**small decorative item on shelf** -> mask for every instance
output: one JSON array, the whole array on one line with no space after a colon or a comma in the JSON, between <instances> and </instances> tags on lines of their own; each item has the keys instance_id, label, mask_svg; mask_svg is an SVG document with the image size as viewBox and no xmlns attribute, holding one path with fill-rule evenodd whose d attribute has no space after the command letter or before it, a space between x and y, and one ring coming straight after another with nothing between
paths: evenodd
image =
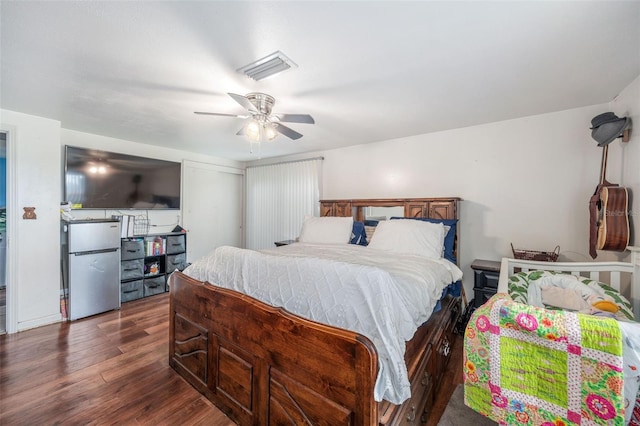
<instances>
[{"instance_id":1,"label":"small decorative item on shelf","mask_svg":"<svg viewBox=\"0 0 640 426\"><path fill-rule=\"evenodd\" d=\"M145 266L146 270L145 272L145 276L151 276L158 275L160 271L158 262L153 262L155 263L146 264Z\"/></svg>"},{"instance_id":2,"label":"small decorative item on shelf","mask_svg":"<svg viewBox=\"0 0 640 426\"><path fill-rule=\"evenodd\" d=\"M176 232L186 233L187 231L179 225L176 225L172 230L171 232L178 233Z\"/></svg>"},{"instance_id":3,"label":"small decorative item on shelf","mask_svg":"<svg viewBox=\"0 0 640 426\"><path fill-rule=\"evenodd\" d=\"M153 246L153 255L159 255L163 254L163 245L162 238L158 236L154 239Z\"/></svg>"},{"instance_id":4,"label":"small decorative item on shelf","mask_svg":"<svg viewBox=\"0 0 640 426\"><path fill-rule=\"evenodd\" d=\"M557 261L559 255L560 249L560 245L556 246L554 250L550 252L539 251L519 249L515 249L512 242L511 246L513 253L515 259L527 260L531 260L553 262Z\"/></svg>"}]
</instances>

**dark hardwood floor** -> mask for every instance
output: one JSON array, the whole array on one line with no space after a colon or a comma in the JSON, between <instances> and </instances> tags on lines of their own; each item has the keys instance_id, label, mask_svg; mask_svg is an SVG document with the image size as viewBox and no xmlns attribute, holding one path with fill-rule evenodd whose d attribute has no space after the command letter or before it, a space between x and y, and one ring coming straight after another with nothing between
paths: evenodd
<instances>
[{"instance_id":1,"label":"dark hardwood floor","mask_svg":"<svg viewBox=\"0 0 640 426\"><path fill-rule=\"evenodd\" d=\"M168 293L123 304L122 309L69 323L54 324L15 334L0 336L0 425L93 424L100 425L119 424L188 425L234 425L227 417L173 371L168 364ZM457 384L462 382L462 338L457 335L453 345L452 358L428 426L435 426Z\"/></svg>"}]
</instances>

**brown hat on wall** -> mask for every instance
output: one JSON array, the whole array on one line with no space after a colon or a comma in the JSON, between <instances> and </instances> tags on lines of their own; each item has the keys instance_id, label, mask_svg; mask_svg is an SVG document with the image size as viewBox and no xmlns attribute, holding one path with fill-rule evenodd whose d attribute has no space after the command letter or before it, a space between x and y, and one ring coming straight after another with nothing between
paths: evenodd
<instances>
[{"instance_id":1,"label":"brown hat on wall","mask_svg":"<svg viewBox=\"0 0 640 426\"><path fill-rule=\"evenodd\" d=\"M619 118L612 112L605 112L605 113L598 115L591 120L592 138L598 142L598 146L603 146L607 145L617 138L622 136L622 133L627 129L631 127L631 119L628 117Z\"/></svg>"}]
</instances>

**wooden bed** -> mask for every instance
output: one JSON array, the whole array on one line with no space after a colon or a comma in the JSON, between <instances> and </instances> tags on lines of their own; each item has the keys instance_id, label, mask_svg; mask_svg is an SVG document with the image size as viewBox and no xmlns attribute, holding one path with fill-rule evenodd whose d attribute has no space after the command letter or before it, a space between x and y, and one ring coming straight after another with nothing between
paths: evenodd
<instances>
[{"instance_id":1,"label":"wooden bed","mask_svg":"<svg viewBox=\"0 0 640 426\"><path fill-rule=\"evenodd\" d=\"M427 421L449 357L453 329L461 311L461 299L448 296L442 300L442 309L421 326L406 346L405 359L411 385L411 397L401 405L374 401L373 392L378 370L378 356L375 348L369 339L360 334L310 321L237 292L206 284L177 272L172 275L170 309L169 364L183 377L237 423L242 425L291 424L346 425L416 425ZM362 220L364 206L402 206L406 217L426 217L436 219L458 219L458 198L421 198L416 199L352 200L321 200L321 213L326 216L352 216Z\"/></svg>"}]
</instances>

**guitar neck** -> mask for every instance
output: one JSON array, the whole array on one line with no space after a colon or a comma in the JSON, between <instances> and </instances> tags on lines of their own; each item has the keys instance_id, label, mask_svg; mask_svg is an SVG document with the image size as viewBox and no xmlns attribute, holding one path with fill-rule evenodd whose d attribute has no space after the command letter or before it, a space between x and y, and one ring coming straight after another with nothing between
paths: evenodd
<instances>
[{"instance_id":1,"label":"guitar neck","mask_svg":"<svg viewBox=\"0 0 640 426\"><path fill-rule=\"evenodd\" d=\"M603 148L601 164L600 181L600 185L604 184L606 180L606 167L608 155L608 145L605 145Z\"/></svg>"}]
</instances>

